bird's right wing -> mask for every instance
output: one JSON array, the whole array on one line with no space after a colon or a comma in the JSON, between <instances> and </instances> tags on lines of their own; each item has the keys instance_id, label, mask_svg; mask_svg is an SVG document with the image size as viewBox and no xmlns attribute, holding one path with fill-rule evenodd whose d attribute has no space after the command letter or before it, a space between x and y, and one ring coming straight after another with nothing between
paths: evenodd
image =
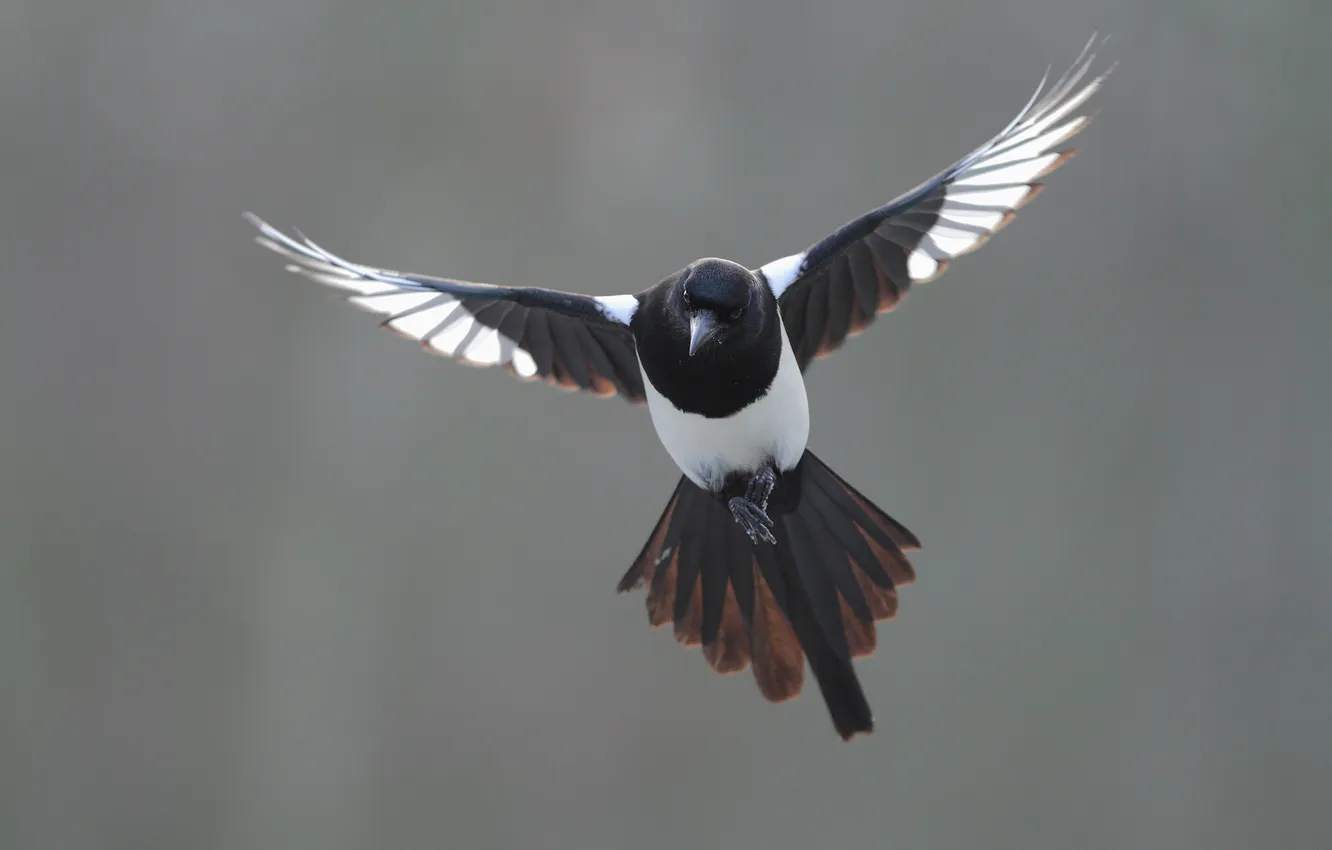
<instances>
[{"instance_id":1,"label":"bird's right wing","mask_svg":"<svg viewBox=\"0 0 1332 850\"><path fill-rule=\"evenodd\" d=\"M805 251L766 264L760 269L780 303L786 330L802 370L814 359L831 353L874 321L876 314L892 310L911 286L931 280L943 273L952 259L976 249L1013 218L1016 210L1036 195L1042 186L1040 179L1062 165L1074 152L1063 145L1088 125L1091 116L1080 109L1105 80L1109 70L1084 82L1095 58L1093 37L1070 69L1042 96L1045 80L1021 111L1002 132L926 182L881 207L852 220Z\"/></svg>"},{"instance_id":2,"label":"bird's right wing","mask_svg":"<svg viewBox=\"0 0 1332 850\"><path fill-rule=\"evenodd\" d=\"M251 214L245 217L259 230L258 243L289 259L288 270L346 292L345 299L360 308L385 316L380 325L419 342L425 350L476 366L499 365L524 380L542 379L563 389L587 391L599 396L617 395L636 403L644 401L644 387L629 321L638 303L633 295L594 297L533 287L504 287L403 273L354 264L331 254L307 239L294 240Z\"/></svg>"}]
</instances>

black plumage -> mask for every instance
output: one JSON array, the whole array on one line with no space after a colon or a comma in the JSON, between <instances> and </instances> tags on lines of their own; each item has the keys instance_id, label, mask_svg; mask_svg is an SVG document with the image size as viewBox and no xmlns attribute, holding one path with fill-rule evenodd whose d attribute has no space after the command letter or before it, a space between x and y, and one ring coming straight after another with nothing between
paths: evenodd
<instances>
[{"instance_id":1,"label":"black plumage","mask_svg":"<svg viewBox=\"0 0 1332 850\"><path fill-rule=\"evenodd\" d=\"M672 627L677 641L701 648L708 665L721 674L750 668L762 696L774 702L799 695L809 663L838 734L847 739L873 729L873 716L852 661L876 650L878 622L896 616L899 589L916 579L906 553L920 548L918 539L807 450L810 414L803 374L813 360L829 354L899 304L912 287L940 276L954 259L981 246L1041 190L1043 178L1073 155L1063 144L1091 121L1078 111L1107 75L1084 82L1093 58L1090 42L1071 69L1043 95L1044 83L1003 131L930 179L875 210L857 217L806 249L753 269L719 258L702 258L636 294L595 297L536 287L501 286L391 271L347 262L306 239L288 237L251 215L260 243L288 258L288 269L341 290L351 304L383 316L382 325L437 354L476 366L498 365L520 378L646 405L661 443L684 474L645 544L618 586L621 591L644 587L650 624Z\"/></svg>"},{"instance_id":2,"label":"black plumage","mask_svg":"<svg viewBox=\"0 0 1332 850\"><path fill-rule=\"evenodd\" d=\"M676 623L677 638L687 645L700 643L712 666L722 672L738 672L749 659L761 692L772 702L794 698L802 690L801 655L808 659L839 733L843 738L872 730L872 716L850 659L872 651L876 621L896 616L895 589L915 579L903 551L920 548L917 538L838 477L808 449L796 469L783 476L773 493L769 508L778 529L777 543L752 544L732 519L723 499L733 488L720 494L708 492L682 477L649 539L617 587L622 592L648 586L647 608L653 626ZM702 625L697 636L688 621L698 582L702 582ZM723 669L713 657L737 659ZM709 545L690 546L690 537L705 539Z\"/></svg>"}]
</instances>

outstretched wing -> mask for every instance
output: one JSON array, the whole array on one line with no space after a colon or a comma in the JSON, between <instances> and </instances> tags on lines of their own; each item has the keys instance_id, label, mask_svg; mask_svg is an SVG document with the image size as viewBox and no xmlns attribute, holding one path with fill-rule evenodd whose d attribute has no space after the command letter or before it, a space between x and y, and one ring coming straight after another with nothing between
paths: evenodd
<instances>
[{"instance_id":1,"label":"outstretched wing","mask_svg":"<svg viewBox=\"0 0 1332 850\"><path fill-rule=\"evenodd\" d=\"M301 241L288 237L250 213L245 217L260 230L256 241L291 261L286 269L347 292L346 299L355 306L385 316L380 325L419 342L427 351L475 366L501 366L523 380L542 379L561 388L584 390L600 396L618 395L632 402L644 402L643 382L628 321L637 303L633 296L594 297L539 288L506 287L423 276L357 265L331 254L302 236Z\"/></svg>"},{"instance_id":2,"label":"outstretched wing","mask_svg":"<svg viewBox=\"0 0 1332 850\"><path fill-rule=\"evenodd\" d=\"M1090 114L1075 114L1101 85L1114 66L1082 85L1095 57L1092 38L1069 70L1041 97L1049 72L1026 105L1002 132L928 181L883 206L852 221L805 251L768 263L760 269L779 300L787 332L802 370L815 358L827 355L872 323L878 313L893 309L912 284L929 281L943 272L953 258L975 250L1014 216L1016 210L1041 190L1040 178L1062 165L1076 151L1059 147L1089 124Z\"/></svg>"}]
</instances>

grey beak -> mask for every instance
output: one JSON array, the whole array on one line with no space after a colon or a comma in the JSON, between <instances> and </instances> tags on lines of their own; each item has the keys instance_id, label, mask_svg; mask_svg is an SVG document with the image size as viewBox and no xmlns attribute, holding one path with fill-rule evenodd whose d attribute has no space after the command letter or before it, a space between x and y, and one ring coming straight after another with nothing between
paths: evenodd
<instances>
[{"instance_id":1,"label":"grey beak","mask_svg":"<svg viewBox=\"0 0 1332 850\"><path fill-rule=\"evenodd\" d=\"M720 323L714 313L708 310L700 310L692 315L690 325L691 334L688 352L691 357L705 343L716 334L720 327Z\"/></svg>"}]
</instances>

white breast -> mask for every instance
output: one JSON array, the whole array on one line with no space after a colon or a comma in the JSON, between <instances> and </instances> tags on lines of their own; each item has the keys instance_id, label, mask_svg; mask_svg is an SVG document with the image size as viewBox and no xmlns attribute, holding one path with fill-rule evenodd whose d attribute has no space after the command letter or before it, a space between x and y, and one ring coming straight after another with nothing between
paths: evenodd
<instances>
[{"instance_id":1,"label":"white breast","mask_svg":"<svg viewBox=\"0 0 1332 850\"><path fill-rule=\"evenodd\" d=\"M645 391L650 414L660 440L677 465L692 482L705 489L720 490L729 473L754 471L771 459L780 471L786 471L797 465L805 450L809 431L808 403L803 378L783 327L781 327L782 351L777 372L767 394L728 418L712 419L679 410L645 379Z\"/></svg>"}]
</instances>

